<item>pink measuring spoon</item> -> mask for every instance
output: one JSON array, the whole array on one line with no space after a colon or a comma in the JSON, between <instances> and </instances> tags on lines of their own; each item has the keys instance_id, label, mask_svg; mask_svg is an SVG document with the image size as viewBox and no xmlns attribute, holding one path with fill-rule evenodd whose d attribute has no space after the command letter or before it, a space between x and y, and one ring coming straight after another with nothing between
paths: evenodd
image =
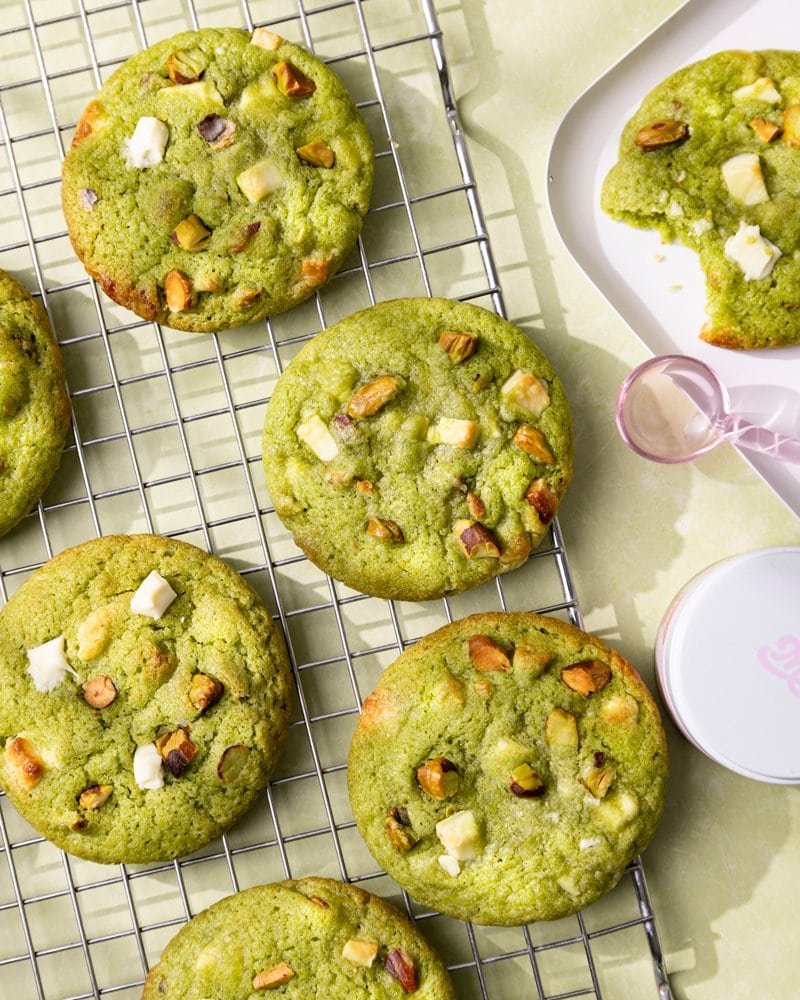
<instances>
[{"instance_id":1,"label":"pink measuring spoon","mask_svg":"<svg viewBox=\"0 0 800 1000\"><path fill-rule=\"evenodd\" d=\"M615 406L616 423L622 438L631 449L645 458L662 463L677 463L691 461L706 453L723 441L793 463L800 463L800 441L764 427L756 426L731 412L727 390L713 370L700 360L685 355L666 355L653 358L634 368L620 387Z\"/></svg>"}]
</instances>

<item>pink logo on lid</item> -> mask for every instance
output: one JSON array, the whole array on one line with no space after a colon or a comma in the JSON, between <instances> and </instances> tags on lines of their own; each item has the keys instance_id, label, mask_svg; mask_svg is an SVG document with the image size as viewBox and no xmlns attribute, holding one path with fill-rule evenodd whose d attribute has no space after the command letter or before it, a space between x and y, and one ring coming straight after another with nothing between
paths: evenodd
<instances>
[{"instance_id":1,"label":"pink logo on lid","mask_svg":"<svg viewBox=\"0 0 800 1000\"><path fill-rule=\"evenodd\" d=\"M792 695L800 699L800 637L789 635L784 635L777 640L774 647L764 646L759 649L757 654L759 662L767 671L785 680Z\"/></svg>"}]
</instances>

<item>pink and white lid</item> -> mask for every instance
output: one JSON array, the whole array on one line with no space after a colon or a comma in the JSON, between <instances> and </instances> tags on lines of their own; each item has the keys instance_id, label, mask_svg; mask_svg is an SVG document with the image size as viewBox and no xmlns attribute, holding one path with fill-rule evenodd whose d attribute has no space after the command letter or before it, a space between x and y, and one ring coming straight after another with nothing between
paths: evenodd
<instances>
[{"instance_id":1,"label":"pink and white lid","mask_svg":"<svg viewBox=\"0 0 800 1000\"><path fill-rule=\"evenodd\" d=\"M662 619L656 642L656 675L664 701L685 737L713 760L747 777L773 783L800 784L800 547L767 548L728 558L698 574L678 593Z\"/></svg>"}]
</instances>

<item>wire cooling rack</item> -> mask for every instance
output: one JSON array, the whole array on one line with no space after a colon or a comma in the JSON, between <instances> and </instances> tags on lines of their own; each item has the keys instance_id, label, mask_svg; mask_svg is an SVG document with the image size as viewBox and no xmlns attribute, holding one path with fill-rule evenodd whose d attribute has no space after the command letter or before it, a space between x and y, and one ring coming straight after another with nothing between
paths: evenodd
<instances>
[{"instance_id":1,"label":"wire cooling rack","mask_svg":"<svg viewBox=\"0 0 800 1000\"><path fill-rule=\"evenodd\" d=\"M58 476L37 509L0 542L0 603L50 555L102 533L148 531L182 537L231 561L259 592L284 630L299 694L282 767L257 806L230 833L200 853L166 865L107 867L66 856L34 833L2 795L0 806L0 993L5 997L75 1000L111 995L138 999L147 969L185 921L222 896L257 883L315 873L360 883L404 907L448 962L461 998L670 997L653 916L639 859L630 866L616 890L574 918L522 928L477 928L420 909L378 870L354 827L346 795L345 763L350 734L361 702L385 666L409 643L446 622L478 610L535 609L581 622L559 526L524 568L475 591L433 604L393 604L371 599L326 578L300 554L276 517L264 487L259 457L263 413L276 378L305 340L356 309L396 295L442 295L472 301L504 314L502 297L468 153L454 106L439 23L430 0L245 0L236 7L221 0L0 0L0 266L14 274L45 304L62 346L74 410L73 433ZM98 293L73 256L60 210L59 165L82 109L113 69L136 50L182 29L222 24L268 25L323 57L344 78L371 130L376 148L376 192L357 248L344 270L311 301L268 322L218 335L191 336L139 320Z\"/></svg>"}]
</instances>

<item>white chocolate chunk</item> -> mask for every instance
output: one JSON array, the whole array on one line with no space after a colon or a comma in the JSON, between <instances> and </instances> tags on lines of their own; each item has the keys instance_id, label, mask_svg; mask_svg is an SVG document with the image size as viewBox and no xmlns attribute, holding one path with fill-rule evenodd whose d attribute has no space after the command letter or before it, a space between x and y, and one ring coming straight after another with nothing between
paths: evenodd
<instances>
[{"instance_id":1,"label":"white chocolate chunk","mask_svg":"<svg viewBox=\"0 0 800 1000\"><path fill-rule=\"evenodd\" d=\"M507 403L535 416L539 416L546 409L550 402L549 392L543 382L530 372L516 370L507 380L500 389L501 398Z\"/></svg>"},{"instance_id":2,"label":"white chocolate chunk","mask_svg":"<svg viewBox=\"0 0 800 1000\"><path fill-rule=\"evenodd\" d=\"M585 838L580 840L579 845L579 849L582 851L588 850L599 845L601 842L599 838L595 837Z\"/></svg>"},{"instance_id":3,"label":"white chocolate chunk","mask_svg":"<svg viewBox=\"0 0 800 1000\"><path fill-rule=\"evenodd\" d=\"M748 225L742 221L737 232L725 242L725 256L740 267L746 280L759 280L768 276L782 252L768 240L761 236L759 225Z\"/></svg>"},{"instance_id":4,"label":"white chocolate chunk","mask_svg":"<svg viewBox=\"0 0 800 1000\"><path fill-rule=\"evenodd\" d=\"M712 229L713 225L710 219L705 217L691 221L691 228L694 234L699 237L703 235Z\"/></svg>"},{"instance_id":5,"label":"white chocolate chunk","mask_svg":"<svg viewBox=\"0 0 800 1000\"><path fill-rule=\"evenodd\" d=\"M28 671L37 690L43 693L49 692L58 686L64 679L68 671L77 678L75 671L70 667L65 655L65 636L61 635L29 650L27 654L29 662Z\"/></svg>"},{"instance_id":6,"label":"white chocolate chunk","mask_svg":"<svg viewBox=\"0 0 800 1000\"><path fill-rule=\"evenodd\" d=\"M124 150L127 166L131 168L146 168L162 162L169 135L168 127L156 117L144 116L139 120L131 137L124 145Z\"/></svg>"},{"instance_id":7,"label":"white chocolate chunk","mask_svg":"<svg viewBox=\"0 0 800 1000\"><path fill-rule=\"evenodd\" d=\"M133 767L134 779L138 787L144 790L156 790L162 787L164 783L161 755L153 742L137 748L133 758Z\"/></svg>"},{"instance_id":8,"label":"white chocolate chunk","mask_svg":"<svg viewBox=\"0 0 800 1000\"><path fill-rule=\"evenodd\" d=\"M572 876L562 876L557 879L559 886L572 896L579 896L580 891Z\"/></svg>"},{"instance_id":9,"label":"white chocolate chunk","mask_svg":"<svg viewBox=\"0 0 800 1000\"><path fill-rule=\"evenodd\" d=\"M480 834L474 814L469 810L462 810L438 822L435 828L436 834L448 855L458 861L467 861L475 858Z\"/></svg>"},{"instance_id":10,"label":"white chocolate chunk","mask_svg":"<svg viewBox=\"0 0 800 1000\"><path fill-rule=\"evenodd\" d=\"M279 35L271 31L264 27L259 27L254 30L250 43L269 51L275 51L284 43L284 39Z\"/></svg>"},{"instance_id":11,"label":"white chocolate chunk","mask_svg":"<svg viewBox=\"0 0 800 1000\"><path fill-rule=\"evenodd\" d=\"M437 860L439 864L444 870L448 874L453 877L456 877L460 874L461 868L459 861L449 855L443 854L438 857Z\"/></svg>"},{"instance_id":12,"label":"white chocolate chunk","mask_svg":"<svg viewBox=\"0 0 800 1000\"><path fill-rule=\"evenodd\" d=\"M308 446L321 461L326 462L332 461L339 453L338 447L326 424L318 414L313 415L297 425L296 434L299 440Z\"/></svg>"},{"instance_id":13,"label":"white chocolate chunk","mask_svg":"<svg viewBox=\"0 0 800 1000\"><path fill-rule=\"evenodd\" d=\"M372 966L378 954L379 946L377 943L371 941L356 939L350 939L344 945L342 951L342 957L347 960L355 964L368 968Z\"/></svg>"},{"instance_id":14,"label":"white chocolate chunk","mask_svg":"<svg viewBox=\"0 0 800 1000\"><path fill-rule=\"evenodd\" d=\"M157 571L153 570L142 582L137 590L131 598L130 607L132 613L139 614L155 619L160 619L178 595L170 585Z\"/></svg>"},{"instance_id":15,"label":"white chocolate chunk","mask_svg":"<svg viewBox=\"0 0 800 1000\"><path fill-rule=\"evenodd\" d=\"M176 102L185 103L191 101L199 105L212 105L224 108L224 100L211 79L203 79L187 84L183 84L173 87L165 87L159 90L156 95L159 111L170 107L174 110L177 106Z\"/></svg>"},{"instance_id":16,"label":"white chocolate chunk","mask_svg":"<svg viewBox=\"0 0 800 1000\"><path fill-rule=\"evenodd\" d=\"M246 169L236 176L236 183L242 192L251 203L255 203L284 186L285 180L284 176L277 164L269 158L265 158Z\"/></svg>"},{"instance_id":17,"label":"white chocolate chunk","mask_svg":"<svg viewBox=\"0 0 800 1000\"><path fill-rule=\"evenodd\" d=\"M768 77L761 77L751 84L742 86L734 91L732 96L735 103L741 103L751 99L757 99L772 104L776 104L780 103L782 99L780 94L775 87L773 80Z\"/></svg>"},{"instance_id":18,"label":"white chocolate chunk","mask_svg":"<svg viewBox=\"0 0 800 1000\"><path fill-rule=\"evenodd\" d=\"M756 205L769 200L769 196L764 179L758 154L754 153L741 153L730 158L722 164L721 169L723 180L732 198L746 206Z\"/></svg>"},{"instance_id":19,"label":"white chocolate chunk","mask_svg":"<svg viewBox=\"0 0 800 1000\"><path fill-rule=\"evenodd\" d=\"M473 421L444 417L440 417L434 426L430 428L427 434L428 443L437 444L442 443L464 448L472 448L478 437L478 425Z\"/></svg>"},{"instance_id":20,"label":"white chocolate chunk","mask_svg":"<svg viewBox=\"0 0 800 1000\"><path fill-rule=\"evenodd\" d=\"M667 215L674 218L682 217L684 213L681 205L677 202L673 200L669 205L667 211Z\"/></svg>"}]
</instances>

